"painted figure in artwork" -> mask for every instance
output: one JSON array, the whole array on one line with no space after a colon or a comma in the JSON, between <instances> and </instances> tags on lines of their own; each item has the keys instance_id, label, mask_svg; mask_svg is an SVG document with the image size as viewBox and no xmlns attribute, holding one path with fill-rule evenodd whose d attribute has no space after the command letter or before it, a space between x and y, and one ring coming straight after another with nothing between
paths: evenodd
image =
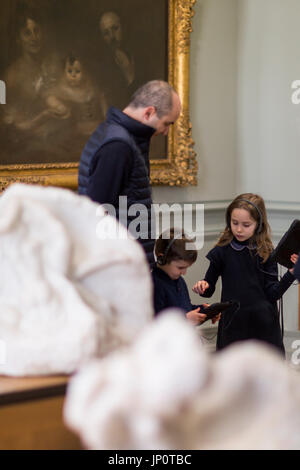
<instances>
[{"instance_id":1,"label":"painted figure in artwork","mask_svg":"<svg viewBox=\"0 0 300 470\"><path fill-rule=\"evenodd\" d=\"M21 141L25 136L30 135L43 136L46 131L45 123L50 119L53 114L51 109L46 107L43 97L43 92L50 80L49 67L52 60L44 55L43 47L44 45L42 26L36 13L32 12L28 12L19 16L17 22L17 41L21 51L19 56L7 69L5 73L5 81L7 88L7 104L4 110L5 113L3 119L5 124L13 130L20 131L14 134L14 139ZM55 75L56 67L53 62L50 68Z\"/></svg>"},{"instance_id":2,"label":"painted figure in artwork","mask_svg":"<svg viewBox=\"0 0 300 470\"><path fill-rule=\"evenodd\" d=\"M103 93L99 92L88 75L80 59L76 55L72 54L66 57L63 74L55 85L46 92L47 95L46 100L47 104L57 118L70 121L74 132L74 125L76 129L80 134L88 135L98 126L100 120L104 120L107 109L105 98Z\"/></svg>"},{"instance_id":3,"label":"painted figure in artwork","mask_svg":"<svg viewBox=\"0 0 300 470\"><path fill-rule=\"evenodd\" d=\"M99 59L101 63L101 76L108 102L121 108L125 106L135 88L135 63L132 52L129 50L129 46L124 39L124 32L119 15L112 11L107 11L100 16L99 23L99 28L104 43L103 54ZM113 84L110 78L113 77Z\"/></svg>"}]
</instances>

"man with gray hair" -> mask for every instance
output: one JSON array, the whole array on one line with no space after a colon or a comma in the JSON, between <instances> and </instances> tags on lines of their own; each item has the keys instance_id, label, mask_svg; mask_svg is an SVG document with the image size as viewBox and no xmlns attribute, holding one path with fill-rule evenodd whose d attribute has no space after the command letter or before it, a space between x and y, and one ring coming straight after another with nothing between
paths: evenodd
<instances>
[{"instance_id":1,"label":"man with gray hair","mask_svg":"<svg viewBox=\"0 0 300 470\"><path fill-rule=\"evenodd\" d=\"M108 110L106 121L100 124L90 138L85 146L80 160L79 171L79 194L87 195L96 202L113 206L120 221L125 221L129 230L141 243L146 253L148 261L151 267L155 264L153 252L155 236L151 222L151 210L152 202L150 182L149 153L150 138L154 135L167 135L170 126L178 119L181 109L180 97L166 81L154 80L145 84L136 91L127 107L122 111L113 107ZM141 210L146 218L147 231L140 215Z\"/></svg>"}]
</instances>

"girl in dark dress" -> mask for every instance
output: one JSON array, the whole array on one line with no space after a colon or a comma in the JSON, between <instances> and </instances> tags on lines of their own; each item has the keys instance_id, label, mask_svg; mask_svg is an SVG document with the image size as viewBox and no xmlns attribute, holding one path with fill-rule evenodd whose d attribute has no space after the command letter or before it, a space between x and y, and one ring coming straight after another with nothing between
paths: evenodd
<instances>
[{"instance_id":1,"label":"girl in dark dress","mask_svg":"<svg viewBox=\"0 0 300 470\"><path fill-rule=\"evenodd\" d=\"M249 339L257 339L268 343L274 346L284 353L284 348L278 313L277 302L294 281L293 269L287 271L279 282L277 263L268 260L273 248L270 236L270 227L268 223L264 201L260 196L250 193L244 193L235 198L226 210L226 227L216 245L207 255L210 265L203 280L197 282L192 290L204 297L211 297L214 293L217 280L221 275L222 283L221 301L237 301L234 305L222 313L218 328L217 349L221 349L234 342ZM296 263L298 255L292 255L291 260Z\"/></svg>"}]
</instances>

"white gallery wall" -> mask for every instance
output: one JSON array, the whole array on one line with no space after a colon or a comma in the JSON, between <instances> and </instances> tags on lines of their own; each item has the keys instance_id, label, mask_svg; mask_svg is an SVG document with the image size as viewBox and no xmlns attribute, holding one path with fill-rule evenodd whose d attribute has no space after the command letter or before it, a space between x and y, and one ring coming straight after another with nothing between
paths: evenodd
<instances>
[{"instance_id":1,"label":"white gallery wall","mask_svg":"<svg viewBox=\"0 0 300 470\"><path fill-rule=\"evenodd\" d=\"M292 83L300 77L300 53L299 49L300 37L299 19L300 15L300 2L296 0L237 0L238 20L237 47L237 74L238 79L237 102L237 192L251 191L260 193L266 200L270 222L273 232L273 239L276 244L293 219L300 218L300 188L299 184L300 168L300 106L292 103ZM286 320L286 328L297 329L297 307L298 299L297 286L293 287L284 295Z\"/></svg>"},{"instance_id":2,"label":"white gallery wall","mask_svg":"<svg viewBox=\"0 0 300 470\"><path fill-rule=\"evenodd\" d=\"M224 225L224 210L235 195L244 192L257 192L263 196L266 202L275 245L294 218L300 218L300 189L298 181L300 177L300 105L292 104L292 82L300 78L300 0L198 0L194 8L193 31L191 39L190 92L190 113L199 168L197 187L179 188L153 187L154 202L205 203L205 243L197 262L189 271L186 277L189 286L202 277L207 266L206 253L215 242ZM286 329L296 329L298 321L297 309L298 297L298 286L293 286L285 296ZM192 302L197 303L204 300L192 293ZM210 300L219 300L219 292Z\"/></svg>"},{"instance_id":3,"label":"white gallery wall","mask_svg":"<svg viewBox=\"0 0 300 470\"><path fill-rule=\"evenodd\" d=\"M183 188L153 187L153 199L158 202L169 202L222 200L231 198L235 186L236 150L236 81L237 77L236 68L236 18L237 14L236 5L236 0L198 0L194 8L193 29L191 36L190 81L190 115L192 123L192 135L195 142L194 148L197 154L198 166L198 186Z\"/></svg>"},{"instance_id":4,"label":"white gallery wall","mask_svg":"<svg viewBox=\"0 0 300 470\"><path fill-rule=\"evenodd\" d=\"M239 166L237 183L239 190L259 191L269 201L300 202L299 180L300 166L299 152L300 148L300 106L292 103L292 82L300 78L300 30L299 26L300 10L300 0L238 0L238 38L237 47L238 61L237 138L237 158Z\"/></svg>"}]
</instances>

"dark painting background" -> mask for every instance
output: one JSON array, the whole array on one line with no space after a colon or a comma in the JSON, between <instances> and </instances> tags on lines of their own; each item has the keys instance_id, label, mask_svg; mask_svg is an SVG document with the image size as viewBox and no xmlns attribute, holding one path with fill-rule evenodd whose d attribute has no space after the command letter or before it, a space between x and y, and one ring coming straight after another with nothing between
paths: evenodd
<instances>
[{"instance_id":1,"label":"dark painting background","mask_svg":"<svg viewBox=\"0 0 300 470\"><path fill-rule=\"evenodd\" d=\"M168 0L34 0L30 1L10 0L2 0L0 4L0 78L6 82L7 90L7 105L1 105L0 126L0 164L78 162L83 147L95 125L103 119L100 103L103 97L107 105L114 105L122 109L127 103L133 91L142 84L151 79L168 79ZM104 40L99 27L99 21L102 14L109 11L115 12L119 16L122 32L121 48L134 64L134 80L128 85L112 59L112 53ZM40 49L36 55L33 66L26 59L18 27L18 19L23 11L26 15L29 10L35 12L40 28ZM66 59L70 55L78 60L84 73L84 85L69 94L65 91L64 79ZM166 158L167 151L166 139L155 138L153 142L151 159Z\"/></svg>"}]
</instances>

